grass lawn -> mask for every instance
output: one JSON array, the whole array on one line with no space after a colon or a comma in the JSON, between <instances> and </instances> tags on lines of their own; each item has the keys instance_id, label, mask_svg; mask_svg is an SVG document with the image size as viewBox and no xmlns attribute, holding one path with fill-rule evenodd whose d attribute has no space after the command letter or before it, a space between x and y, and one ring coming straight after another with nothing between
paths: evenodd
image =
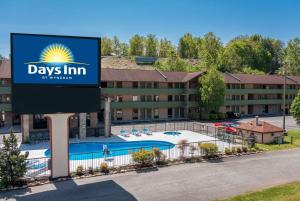
<instances>
[{"instance_id":1,"label":"grass lawn","mask_svg":"<svg viewBox=\"0 0 300 201\"><path fill-rule=\"evenodd\" d=\"M279 145L277 144L257 144L258 147L263 149L267 151L283 150L287 149L298 148L296 147L300 148L300 138L294 138L294 140L293 144L289 143L291 142L291 137L294 136L300 137L300 130L290 130L289 132L288 130L288 135L284 137L284 143Z\"/></svg>"},{"instance_id":2,"label":"grass lawn","mask_svg":"<svg viewBox=\"0 0 300 201\"><path fill-rule=\"evenodd\" d=\"M292 183L278 186L263 190L251 193L248 193L230 198L218 201L299 201L300 199L300 182L294 182L296 183Z\"/></svg>"}]
</instances>

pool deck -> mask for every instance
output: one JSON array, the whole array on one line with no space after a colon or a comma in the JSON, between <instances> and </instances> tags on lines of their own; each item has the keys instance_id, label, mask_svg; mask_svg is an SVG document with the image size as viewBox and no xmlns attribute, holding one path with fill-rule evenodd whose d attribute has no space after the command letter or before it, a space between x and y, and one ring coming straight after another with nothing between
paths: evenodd
<instances>
[{"instance_id":1,"label":"pool deck","mask_svg":"<svg viewBox=\"0 0 300 201\"><path fill-rule=\"evenodd\" d=\"M180 140L185 139L189 141L187 142L195 142L212 141L216 140L215 138L205 135L186 130L178 130L183 134L177 135L167 135L162 133L164 132L154 132L150 135L143 134L139 136L130 135L130 137L125 137L118 135L113 135L113 136L109 138L103 137L94 137L83 139L70 139L70 143L91 142L115 142L136 141L153 140L171 142L169 143L177 144ZM50 147L49 142L43 142L36 144L29 145L27 144L21 144L20 147L23 153L26 151L30 152L29 153L29 157L27 158L36 158L45 157L44 152Z\"/></svg>"}]
</instances>

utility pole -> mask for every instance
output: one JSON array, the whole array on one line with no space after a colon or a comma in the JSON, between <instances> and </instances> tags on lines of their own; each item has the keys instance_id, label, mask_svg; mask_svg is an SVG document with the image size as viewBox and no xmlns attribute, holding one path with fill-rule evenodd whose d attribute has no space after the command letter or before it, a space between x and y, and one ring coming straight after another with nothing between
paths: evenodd
<instances>
[{"instance_id":1,"label":"utility pole","mask_svg":"<svg viewBox=\"0 0 300 201\"><path fill-rule=\"evenodd\" d=\"M285 124L286 117L285 119L286 115L286 86L287 70L287 63L285 63L284 66L284 79L283 94L283 129L285 134L286 130L286 122Z\"/></svg>"}]
</instances>

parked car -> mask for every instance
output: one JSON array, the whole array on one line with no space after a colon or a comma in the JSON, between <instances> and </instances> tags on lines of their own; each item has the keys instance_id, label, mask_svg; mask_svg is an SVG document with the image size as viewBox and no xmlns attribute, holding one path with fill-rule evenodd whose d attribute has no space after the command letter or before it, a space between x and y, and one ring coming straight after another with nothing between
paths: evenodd
<instances>
[{"instance_id":1,"label":"parked car","mask_svg":"<svg viewBox=\"0 0 300 201\"><path fill-rule=\"evenodd\" d=\"M232 112L226 112L227 118L239 119L241 117L240 113Z\"/></svg>"}]
</instances>

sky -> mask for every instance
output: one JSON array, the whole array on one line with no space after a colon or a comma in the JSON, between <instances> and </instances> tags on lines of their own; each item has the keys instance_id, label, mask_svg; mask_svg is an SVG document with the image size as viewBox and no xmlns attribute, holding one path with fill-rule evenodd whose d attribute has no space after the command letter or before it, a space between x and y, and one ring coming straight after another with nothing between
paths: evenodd
<instances>
[{"instance_id":1,"label":"sky","mask_svg":"<svg viewBox=\"0 0 300 201\"><path fill-rule=\"evenodd\" d=\"M201 36L210 31L215 33L225 44L231 39L239 35L260 34L264 36L276 38L286 42L295 37L300 37L300 1L296 0L110 0L38 0L1 0L0 8L0 54L8 57L10 50L10 33L23 33L46 34L104 37L103 36L111 37L117 35L122 42L126 42L136 33L141 35L154 34L159 38L165 37L177 45L179 38L184 34L188 32L196 36Z\"/></svg>"}]
</instances>

